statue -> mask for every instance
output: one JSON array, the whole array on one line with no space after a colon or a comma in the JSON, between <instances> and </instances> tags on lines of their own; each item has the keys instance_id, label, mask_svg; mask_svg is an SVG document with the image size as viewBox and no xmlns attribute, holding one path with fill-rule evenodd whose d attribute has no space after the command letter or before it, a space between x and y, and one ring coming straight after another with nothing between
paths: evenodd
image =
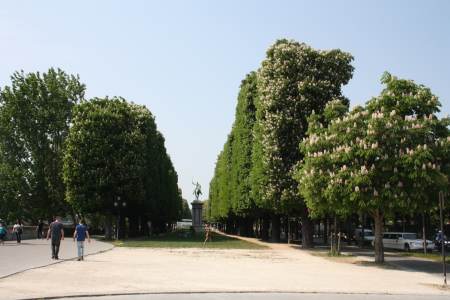
<instances>
[{"instance_id":1,"label":"statue","mask_svg":"<svg viewBox=\"0 0 450 300\"><path fill-rule=\"evenodd\" d=\"M199 201L199 196L202 195L201 186L198 182L194 183L194 182L191 183L195 186L194 191L193 193L195 197L195 201Z\"/></svg>"},{"instance_id":2,"label":"statue","mask_svg":"<svg viewBox=\"0 0 450 300\"><path fill-rule=\"evenodd\" d=\"M199 183L198 182L194 183L192 180L192 183L195 187L193 193L195 197L195 200L191 203L192 205L192 225L195 232L202 232L203 230L203 222L202 218L203 214L202 212L203 206L203 202L199 201L199 196L202 195L201 187Z\"/></svg>"}]
</instances>

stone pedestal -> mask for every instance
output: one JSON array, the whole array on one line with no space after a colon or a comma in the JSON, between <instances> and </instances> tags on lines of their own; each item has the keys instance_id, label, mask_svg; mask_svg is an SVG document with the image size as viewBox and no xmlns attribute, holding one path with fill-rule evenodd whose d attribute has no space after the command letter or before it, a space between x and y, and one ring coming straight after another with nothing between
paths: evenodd
<instances>
[{"instance_id":1,"label":"stone pedestal","mask_svg":"<svg viewBox=\"0 0 450 300\"><path fill-rule=\"evenodd\" d=\"M199 201L196 200L191 203L192 207L192 225L196 233L197 232L202 232L203 230L203 219L202 221L203 214L202 209L203 211L203 203L200 201Z\"/></svg>"}]
</instances>

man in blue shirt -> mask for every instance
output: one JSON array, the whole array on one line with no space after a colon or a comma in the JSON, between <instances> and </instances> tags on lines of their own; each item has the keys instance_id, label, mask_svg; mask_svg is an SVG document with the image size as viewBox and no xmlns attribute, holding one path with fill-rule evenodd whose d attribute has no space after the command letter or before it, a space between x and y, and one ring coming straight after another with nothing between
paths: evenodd
<instances>
[{"instance_id":1,"label":"man in blue shirt","mask_svg":"<svg viewBox=\"0 0 450 300\"><path fill-rule=\"evenodd\" d=\"M78 261L84 260L84 243L87 236L89 244L90 242L90 238L89 233L87 229L87 227L81 219L79 223L76 227L75 230L73 237L74 242L76 238L77 243L78 255Z\"/></svg>"}]
</instances>

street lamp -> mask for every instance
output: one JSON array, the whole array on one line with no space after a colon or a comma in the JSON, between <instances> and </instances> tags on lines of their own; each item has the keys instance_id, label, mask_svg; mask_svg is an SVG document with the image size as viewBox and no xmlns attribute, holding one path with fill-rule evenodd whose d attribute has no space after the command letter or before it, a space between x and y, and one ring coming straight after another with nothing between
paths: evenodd
<instances>
[{"instance_id":1,"label":"street lamp","mask_svg":"<svg viewBox=\"0 0 450 300\"><path fill-rule=\"evenodd\" d=\"M122 207L125 208L127 204L126 203L125 201L121 201L121 197L119 196L118 195L115 202L114 200L114 207L117 208L118 212L117 226L116 235L116 240L120 239L119 238L119 232L121 216L121 209Z\"/></svg>"},{"instance_id":2,"label":"street lamp","mask_svg":"<svg viewBox=\"0 0 450 300\"><path fill-rule=\"evenodd\" d=\"M444 232L443 219L444 199L444 194L441 190L439 193L439 200L440 216L441 236L441 246L443 262L443 267L444 283L446 286L447 282L446 265L446 258L445 247L446 241Z\"/></svg>"}]
</instances>

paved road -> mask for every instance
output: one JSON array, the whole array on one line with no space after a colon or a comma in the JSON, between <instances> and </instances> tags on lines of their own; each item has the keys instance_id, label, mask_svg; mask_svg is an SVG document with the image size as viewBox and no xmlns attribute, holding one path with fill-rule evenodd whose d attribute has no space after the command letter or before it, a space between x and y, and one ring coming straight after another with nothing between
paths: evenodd
<instances>
[{"instance_id":1,"label":"paved road","mask_svg":"<svg viewBox=\"0 0 450 300\"><path fill-rule=\"evenodd\" d=\"M52 260L51 257L50 241L44 240L38 240L23 240L21 244L17 244L15 241L8 241L2 247L0 244L0 257L1 261L0 268L0 278L22 271L29 269L48 265L69 259L72 259L77 257L76 243L71 239L66 239L62 241L60 250L59 261ZM111 244L102 242L92 239L90 244L86 243L86 254L91 254L111 249L113 247Z\"/></svg>"},{"instance_id":2,"label":"paved road","mask_svg":"<svg viewBox=\"0 0 450 300\"><path fill-rule=\"evenodd\" d=\"M425 295L421 296L417 295L394 295L372 294L346 294L316 293L312 294L306 293L207 293L203 294L157 294L135 295L128 295L110 296L90 298L89 297L75 298L71 298L71 300L85 300L89 299L102 300L182 300L267 300L440 300L449 299L448 295L437 296Z\"/></svg>"}]
</instances>

